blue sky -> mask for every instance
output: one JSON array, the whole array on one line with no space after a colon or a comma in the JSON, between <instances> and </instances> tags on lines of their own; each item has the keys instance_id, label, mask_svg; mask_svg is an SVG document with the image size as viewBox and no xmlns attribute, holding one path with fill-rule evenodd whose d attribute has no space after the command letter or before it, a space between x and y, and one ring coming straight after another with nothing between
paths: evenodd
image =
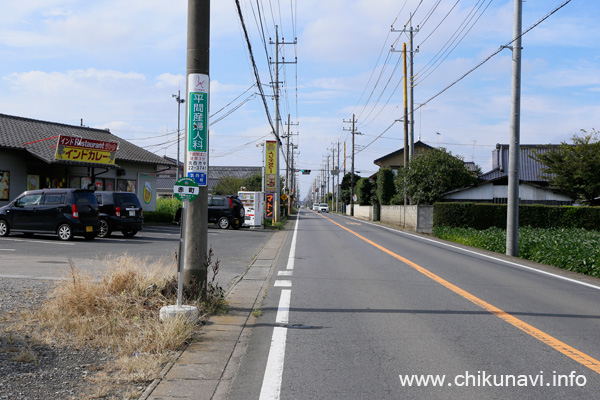
<instances>
[{"instance_id":1,"label":"blue sky","mask_svg":"<svg viewBox=\"0 0 600 400\"><path fill-rule=\"evenodd\" d=\"M350 138L344 122L356 113L361 136L357 136L356 168L364 177L377 171L373 160L403 147L403 124L393 122L403 116L401 53L389 53L391 45L399 49L408 38L389 29L402 29L412 13L420 31L415 34L417 84L414 91L416 105L428 100L511 40L513 27L513 0L463 0L405 0L240 0L271 115L274 115L272 79L267 57L274 59L275 24L287 43L297 38L297 45L280 46L286 61L299 60L281 67L282 95L281 115L285 123L290 113L293 142L298 145L297 168L313 170L312 175L299 175L301 196L305 196L331 149L344 142L350 156ZM0 17L0 113L69 124L111 129L113 133L160 155L176 156L177 104L171 95L185 89L187 0L147 0L30 0L2 2ZM600 110L600 2L573 0L523 37L521 144L559 143L584 130L598 129ZM234 0L211 1L211 107L210 158L210 165L262 165L262 148L256 145L273 137L257 89ZM431 146L442 146L468 161L474 161L485 171L491 167L491 153L496 144L509 142L511 51L505 49L451 88L415 112L415 136ZM528 28L561 4L564 0L530 0L523 3L523 29Z\"/></svg>"}]
</instances>

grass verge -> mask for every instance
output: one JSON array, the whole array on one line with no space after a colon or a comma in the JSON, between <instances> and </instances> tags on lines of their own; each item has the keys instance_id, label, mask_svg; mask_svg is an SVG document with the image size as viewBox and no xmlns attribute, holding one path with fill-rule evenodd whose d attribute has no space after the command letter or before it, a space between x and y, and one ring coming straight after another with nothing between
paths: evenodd
<instances>
[{"instance_id":1,"label":"grass verge","mask_svg":"<svg viewBox=\"0 0 600 400\"><path fill-rule=\"evenodd\" d=\"M11 335L28 337L28 340L49 346L99 350L108 356L109 361L88 378L92 384L91 392L87 398L111 398L130 399L139 398L144 387L139 385L152 381L172 355L199 331L199 325L190 324L184 317L159 321L159 312L163 306L176 304L177 294L176 262L154 261L126 256L121 256L107 261L108 269L102 278L98 279L80 270L70 261L69 277L58 283L39 309L26 311L14 319L15 323L11 327ZM207 262L212 277L207 284L208 288L204 295L191 298L184 290L184 303L197 306L204 320L210 314L228 311L223 289L215 282L219 262L212 263L212 249ZM24 352L21 357L31 362L36 358Z\"/></svg>"},{"instance_id":2,"label":"grass verge","mask_svg":"<svg viewBox=\"0 0 600 400\"><path fill-rule=\"evenodd\" d=\"M520 227L518 240L519 246L519 257L528 260L557 267L591 276L600 277L600 232L574 228L562 228L546 229L526 227ZM478 230L470 228L435 227L433 233L436 237L455 242L499 253L506 253L506 231L499 228L491 228L484 230Z\"/></svg>"}]
</instances>

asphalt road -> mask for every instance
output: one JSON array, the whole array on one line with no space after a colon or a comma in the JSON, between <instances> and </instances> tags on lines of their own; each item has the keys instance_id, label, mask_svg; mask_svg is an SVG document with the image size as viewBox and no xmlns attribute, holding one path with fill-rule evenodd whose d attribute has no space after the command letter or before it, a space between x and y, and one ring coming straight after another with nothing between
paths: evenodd
<instances>
[{"instance_id":1,"label":"asphalt road","mask_svg":"<svg viewBox=\"0 0 600 400\"><path fill-rule=\"evenodd\" d=\"M36 235L30 238L17 233L0 239L0 277L31 279L60 279L69 271L69 258L81 269L101 277L107 266L107 260L125 254L141 260L164 259L166 264L174 258L179 245L180 228L176 226L147 225L134 238L125 238L118 232L107 238L88 241L79 237L67 242L60 241L56 236L46 235ZM210 224L207 229L208 237L208 247L214 251L213 260L220 260L220 270L217 276L217 282L226 289L235 279L243 274L253 258L269 239L273 231L265 230L254 230L243 228L239 230L221 230Z\"/></svg>"},{"instance_id":2,"label":"asphalt road","mask_svg":"<svg viewBox=\"0 0 600 400\"><path fill-rule=\"evenodd\" d=\"M391 230L345 217L303 210L300 214L294 247L291 234L262 306L263 314L257 321L231 390L229 399L282 398L289 399L597 399L600 388L600 280L580 279L564 272L554 275L554 269L504 261L506 257L490 257L418 236ZM430 379L419 386L416 379Z\"/></svg>"}]
</instances>

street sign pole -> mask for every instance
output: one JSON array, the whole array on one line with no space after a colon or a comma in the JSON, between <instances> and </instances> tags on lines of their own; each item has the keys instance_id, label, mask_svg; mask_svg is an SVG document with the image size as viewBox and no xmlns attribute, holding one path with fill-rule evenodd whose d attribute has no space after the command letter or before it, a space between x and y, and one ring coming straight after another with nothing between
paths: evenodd
<instances>
[{"instance_id":1,"label":"street sign pole","mask_svg":"<svg viewBox=\"0 0 600 400\"><path fill-rule=\"evenodd\" d=\"M186 306L182 304L185 259L186 259L186 222L187 210L189 207L189 202L195 200L199 194L200 188L194 179L186 177L182 177L175 183L173 191L175 197L183 202L182 214L180 218L180 238L178 260L178 281L177 304L174 306L166 306L161 308L160 313L160 319L163 320L176 317L183 314L190 322L195 323L198 318L199 312L197 308L193 306Z\"/></svg>"},{"instance_id":2,"label":"street sign pole","mask_svg":"<svg viewBox=\"0 0 600 400\"><path fill-rule=\"evenodd\" d=\"M178 286L177 305L179 308L182 304L183 282L183 268L184 264L181 257L185 254L185 230L184 228L186 219L185 219L187 207L188 200L183 200L182 202L183 206L182 210L182 214L180 217L180 242L178 258Z\"/></svg>"}]
</instances>

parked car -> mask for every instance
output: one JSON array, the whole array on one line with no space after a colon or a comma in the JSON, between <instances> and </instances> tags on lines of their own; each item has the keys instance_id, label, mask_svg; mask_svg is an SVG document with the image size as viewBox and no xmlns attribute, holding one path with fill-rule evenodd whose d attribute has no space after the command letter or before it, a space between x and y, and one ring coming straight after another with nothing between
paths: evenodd
<instances>
[{"instance_id":1,"label":"parked car","mask_svg":"<svg viewBox=\"0 0 600 400\"><path fill-rule=\"evenodd\" d=\"M217 224L222 229L226 229L230 227L233 229L238 229L243 225L245 214L245 210L241 201L237 196L229 195L225 196L221 195L209 195L208 200L208 217L209 221Z\"/></svg>"},{"instance_id":2,"label":"parked car","mask_svg":"<svg viewBox=\"0 0 600 400\"><path fill-rule=\"evenodd\" d=\"M89 240L93 239L99 231L98 204L93 190L81 189L41 189L24 192L9 204L0 208L0 236L7 236L12 232L20 232L30 235L35 233L50 234L57 234L60 240L70 240L75 236L82 236Z\"/></svg>"},{"instance_id":3,"label":"parked car","mask_svg":"<svg viewBox=\"0 0 600 400\"><path fill-rule=\"evenodd\" d=\"M120 231L124 236L129 238L134 236L139 231L143 229L143 209L138 197L135 193L127 192L99 191L94 193L100 209L99 222L99 230L98 237L102 238L109 237L113 231Z\"/></svg>"},{"instance_id":4,"label":"parked car","mask_svg":"<svg viewBox=\"0 0 600 400\"><path fill-rule=\"evenodd\" d=\"M328 204L324 203L320 203L319 205L318 203L317 211L320 212L325 212L329 213L329 209Z\"/></svg>"},{"instance_id":5,"label":"parked car","mask_svg":"<svg viewBox=\"0 0 600 400\"><path fill-rule=\"evenodd\" d=\"M318 211L319 209L319 203L314 203L312 206L312 210L314 211Z\"/></svg>"},{"instance_id":6,"label":"parked car","mask_svg":"<svg viewBox=\"0 0 600 400\"><path fill-rule=\"evenodd\" d=\"M230 227L233 229L238 229L243 225L245 216L245 210L241 201L237 196L229 195L208 195L208 222L215 223L222 229L226 229ZM176 212L174 222L179 225L182 214L182 208L179 208Z\"/></svg>"}]
</instances>

